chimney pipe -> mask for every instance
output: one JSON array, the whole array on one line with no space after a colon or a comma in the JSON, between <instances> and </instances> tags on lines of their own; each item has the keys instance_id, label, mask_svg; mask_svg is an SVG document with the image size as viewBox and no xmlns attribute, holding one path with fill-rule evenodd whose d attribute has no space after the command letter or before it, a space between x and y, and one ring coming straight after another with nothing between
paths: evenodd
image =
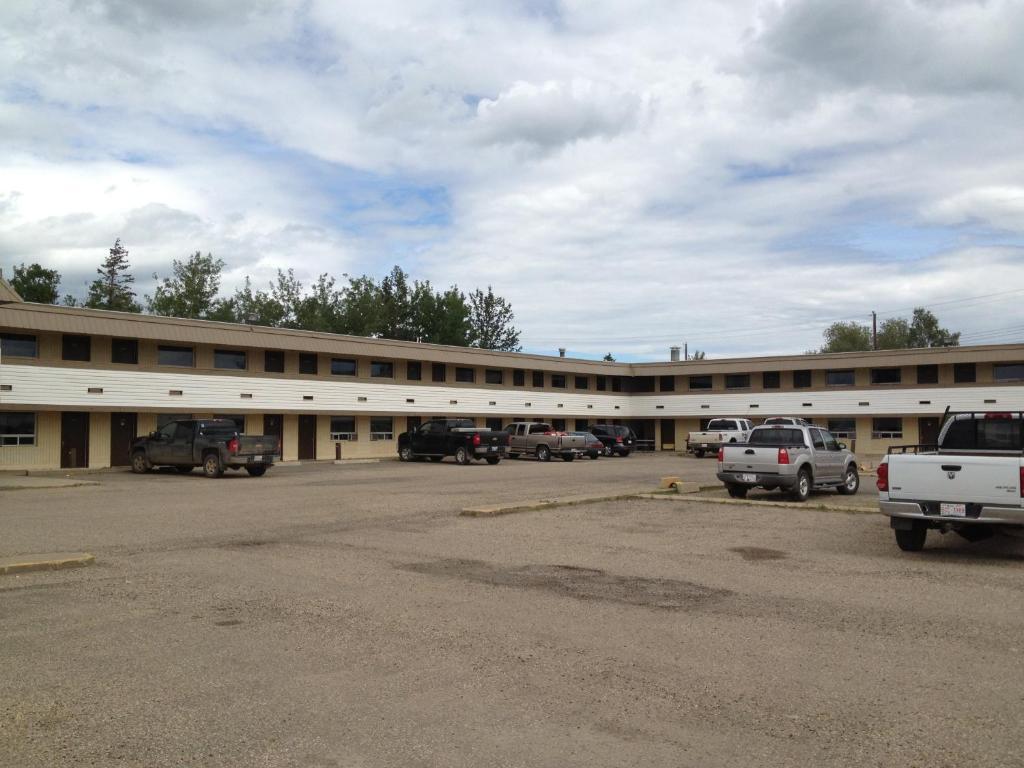
<instances>
[{"instance_id":1,"label":"chimney pipe","mask_svg":"<svg viewBox=\"0 0 1024 768\"><path fill-rule=\"evenodd\" d=\"M559 357L565 358L566 354L566 348L560 348L558 349L559 353Z\"/></svg>"},{"instance_id":2,"label":"chimney pipe","mask_svg":"<svg viewBox=\"0 0 1024 768\"><path fill-rule=\"evenodd\" d=\"M680 359L680 346L671 346L670 349L670 362L678 362Z\"/></svg>"}]
</instances>

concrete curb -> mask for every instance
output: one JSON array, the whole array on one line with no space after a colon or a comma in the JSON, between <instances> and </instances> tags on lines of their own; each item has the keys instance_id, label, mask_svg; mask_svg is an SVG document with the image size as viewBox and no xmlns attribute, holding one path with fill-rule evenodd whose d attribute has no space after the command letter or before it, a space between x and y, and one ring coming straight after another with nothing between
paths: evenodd
<instances>
[{"instance_id":1,"label":"concrete curb","mask_svg":"<svg viewBox=\"0 0 1024 768\"><path fill-rule=\"evenodd\" d=\"M57 570L87 566L95 563L95 557L88 553L49 553L45 554L14 556L15 557L0 558L0 575L9 575L36 571Z\"/></svg>"},{"instance_id":2,"label":"concrete curb","mask_svg":"<svg viewBox=\"0 0 1024 768\"><path fill-rule=\"evenodd\" d=\"M695 503L705 503L753 507L784 508L800 509L813 511L840 512L848 514L879 514L878 508L844 505L837 505L809 502L798 502L767 500L728 499L695 495L696 494L676 495L649 493L634 494L634 498L654 500Z\"/></svg>"},{"instance_id":3,"label":"concrete curb","mask_svg":"<svg viewBox=\"0 0 1024 768\"><path fill-rule=\"evenodd\" d=\"M534 511L599 502L640 498L645 492L635 492L589 496L568 497L557 499L546 499L500 505L463 508L459 516L474 517L491 517L520 512ZM651 495L657 497L656 493Z\"/></svg>"},{"instance_id":4,"label":"concrete curb","mask_svg":"<svg viewBox=\"0 0 1024 768\"><path fill-rule=\"evenodd\" d=\"M28 476L0 477L0 491L13 491L47 489L57 489L93 486L100 486L100 482L88 480L73 480L53 478L42 478Z\"/></svg>"}]
</instances>

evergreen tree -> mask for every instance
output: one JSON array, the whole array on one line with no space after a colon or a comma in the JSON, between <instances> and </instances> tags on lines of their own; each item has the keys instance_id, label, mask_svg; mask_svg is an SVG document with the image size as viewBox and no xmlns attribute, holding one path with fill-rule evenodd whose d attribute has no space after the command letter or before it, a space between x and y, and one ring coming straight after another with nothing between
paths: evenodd
<instances>
[{"instance_id":1,"label":"evergreen tree","mask_svg":"<svg viewBox=\"0 0 1024 768\"><path fill-rule=\"evenodd\" d=\"M129 273L128 251L122 245L118 237L108 256L97 270L98 277L90 286L84 306L89 308L131 312L141 312L141 308L135 300L136 293L131 289L135 278Z\"/></svg>"},{"instance_id":2,"label":"evergreen tree","mask_svg":"<svg viewBox=\"0 0 1024 768\"><path fill-rule=\"evenodd\" d=\"M487 292L477 289L470 293L468 298L470 311L469 323L470 329L469 338L470 346L501 351L520 351L519 339L520 333L512 324L514 315L508 302L503 298L494 294L492 287L488 286Z\"/></svg>"},{"instance_id":3,"label":"evergreen tree","mask_svg":"<svg viewBox=\"0 0 1024 768\"><path fill-rule=\"evenodd\" d=\"M616 360L610 352L603 357L603 361L613 362Z\"/></svg>"},{"instance_id":4,"label":"evergreen tree","mask_svg":"<svg viewBox=\"0 0 1024 768\"><path fill-rule=\"evenodd\" d=\"M152 297L146 296L149 312L159 315L197 319L209 319L211 315L223 316L217 296L219 290L224 262L220 259L214 259L210 253L203 255L198 250L184 262L172 260L172 276L159 282ZM153 279L160 280L155 273Z\"/></svg>"},{"instance_id":5,"label":"evergreen tree","mask_svg":"<svg viewBox=\"0 0 1024 768\"><path fill-rule=\"evenodd\" d=\"M37 263L27 265L23 264L14 267L10 284L25 302L30 302L48 304L57 304L59 300L59 285L62 277L57 270L46 269Z\"/></svg>"}]
</instances>

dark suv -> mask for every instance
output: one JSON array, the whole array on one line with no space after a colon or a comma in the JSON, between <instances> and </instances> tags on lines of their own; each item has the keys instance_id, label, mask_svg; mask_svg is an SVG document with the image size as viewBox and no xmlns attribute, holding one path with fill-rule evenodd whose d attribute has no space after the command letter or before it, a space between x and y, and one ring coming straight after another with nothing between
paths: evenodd
<instances>
[{"instance_id":1,"label":"dark suv","mask_svg":"<svg viewBox=\"0 0 1024 768\"><path fill-rule=\"evenodd\" d=\"M590 427L588 431L600 440L604 446L604 456L610 456L617 455L625 457L631 453L635 446L636 436L632 429L626 426L607 424L597 424Z\"/></svg>"}]
</instances>

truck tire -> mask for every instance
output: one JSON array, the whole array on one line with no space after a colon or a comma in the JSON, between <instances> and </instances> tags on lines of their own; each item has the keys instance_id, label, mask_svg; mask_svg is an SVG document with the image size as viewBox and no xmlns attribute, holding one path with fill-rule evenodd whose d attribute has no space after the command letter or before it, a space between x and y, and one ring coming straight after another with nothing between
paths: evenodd
<instances>
[{"instance_id":1,"label":"truck tire","mask_svg":"<svg viewBox=\"0 0 1024 768\"><path fill-rule=\"evenodd\" d=\"M698 449L694 451L694 453L695 457L699 459L703 458L705 454L705 451L701 449Z\"/></svg>"},{"instance_id":2,"label":"truck tire","mask_svg":"<svg viewBox=\"0 0 1024 768\"><path fill-rule=\"evenodd\" d=\"M897 529L894 530L897 545L900 550L908 552L920 552L924 547L927 534L927 528L915 522L914 526L910 529L905 530Z\"/></svg>"},{"instance_id":3,"label":"truck tire","mask_svg":"<svg viewBox=\"0 0 1024 768\"><path fill-rule=\"evenodd\" d=\"M850 463L844 475L844 481L842 485L837 486L837 492L842 495L852 495L856 494L859 488L859 475L856 466Z\"/></svg>"},{"instance_id":4,"label":"truck tire","mask_svg":"<svg viewBox=\"0 0 1024 768\"><path fill-rule=\"evenodd\" d=\"M147 459L144 451L138 450L131 455L131 468L133 473L142 474L149 472L152 466Z\"/></svg>"},{"instance_id":5,"label":"truck tire","mask_svg":"<svg viewBox=\"0 0 1024 768\"><path fill-rule=\"evenodd\" d=\"M500 459L499 457L486 457L486 460L489 465L496 465L499 463Z\"/></svg>"},{"instance_id":6,"label":"truck tire","mask_svg":"<svg viewBox=\"0 0 1024 768\"><path fill-rule=\"evenodd\" d=\"M568 462L572 462L575 458L574 454L569 453L571 454L565 454L561 457L563 461Z\"/></svg>"},{"instance_id":7,"label":"truck tire","mask_svg":"<svg viewBox=\"0 0 1024 768\"><path fill-rule=\"evenodd\" d=\"M734 484L728 484L725 486L730 497L739 499L743 499L747 497L748 488L745 486Z\"/></svg>"},{"instance_id":8,"label":"truck tire","mask_svg":"<svg viewBox=\"0 0 1024 768\"><path fill-rule=\"evenodd\" d=\"M415 457L413 452L410 446L406 445L399 448L398 454L400 461L407 462L412 461Z\"/></svg>"},{"instance_id":9,"label":"truck tire","mask_svg":"<svg viewBox=\"0 0 1024 768\"><path fill-rule=\"evenodd\" d=\"M191 473L194 468L192 465L176 465L175 470L180 474L187 474Z\"/></svg>"},{"instance_id":10,"label":"truck tire","mask_svg":"<svg viewBox=\"0 0 1024 768\"><path fill-rule=\"evenodd\" d=\"M265 464L248 465L245 468L248 474L253 477L260 477L265 475L268 468Z\"/></svg>"},{"instance_id":11,"label":"truck tire","mask_svg":"<svg viewBox=\"0 0 1024 768\"><path fill-rule=\"evenodd\" d=\"M223 476L224 472L224 468L219 455L214 452L209 452L203 459L203 473L208 478L219 478Z\"/></svg>"},{"instance_id":12,"label":"truck tire","mask_svg":"<svg viewBox=\"0 0 1024 768\"><path fill-rule=\"evenodd\" d=\"M470 464L470 457L467 449L463 446L459 446L455 452L455 463L462 465L466 465Z\"/></svg>"},{"instance_id":13,"label":"truck tire","mask_svg":"<svg viewBox=\"0 0 1024 768\"><path fill-rule=\"evenodd\" d=\"M806 468L799 470L796 482L789 494L794 501L803 502L809 498L812 485L812 479L811 474Z\"/></svg>"},{"instance_id":14,"label":"truck tire","mask_svg":"<svg viewBox=\"0 0 1024 768\"><path fill-rule=\"evenodd\" d=\"M549 448L545 445L539 445L536 450L536 455L539 461L547 462L551 460L551 452Z\"/></svg>"}]
</instances>

